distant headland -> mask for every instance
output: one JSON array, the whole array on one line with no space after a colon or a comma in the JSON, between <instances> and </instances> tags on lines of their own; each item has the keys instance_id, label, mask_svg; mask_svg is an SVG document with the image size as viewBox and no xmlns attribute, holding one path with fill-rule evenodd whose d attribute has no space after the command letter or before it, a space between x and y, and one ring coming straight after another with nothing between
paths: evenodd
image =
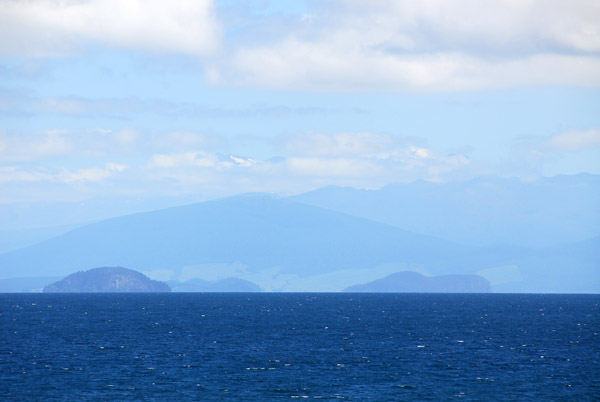
<instances>
[{"instance_id":1,"label":"distant headland","mask_svg":"<svg viewBox=\"0 0 600 402\"><path fill-rule=\"evenodd\" d=\"M81 271L70 275L59 281L51 284L43 288L43 293L100 293L123 292L170 292L171 288L165 283L158 281L152 280L139 272L129 269L121 267L100 267L85 271Z\"/></svg>"}]
</instances>

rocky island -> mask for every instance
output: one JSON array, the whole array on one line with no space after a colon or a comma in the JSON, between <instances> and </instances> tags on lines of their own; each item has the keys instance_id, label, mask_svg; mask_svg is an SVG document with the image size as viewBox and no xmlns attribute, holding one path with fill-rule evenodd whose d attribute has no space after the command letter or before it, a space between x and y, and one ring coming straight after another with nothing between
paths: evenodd
<instances>
[{"instance_id":1,"label":"rocky island","mask_svg":"<svg viewBox=\"0 0 600 402\"><path fill-rule=\"evenodd\" d=\"M376 292L399 293L491 293L491 286L488 280L478 275L444 275L431 277L427 277L417 272L404 271L395 273L383 278L365 284L355 285L344 289L345 292Z\"/></svg>"},{"instance_id":2,"label":"rocky island","mask_svg":"<svg viewBox=\"0 0 600 402\"><path fill-rule=\"evenodd\" d=\"M149 278L139 272L129 269L121 267L102 267L74 273L57 282L51 284L43 288L43 293L99 293L122 292L170 292L171 288L165 283L149 279Z\"/></svg>"}]
</instances>

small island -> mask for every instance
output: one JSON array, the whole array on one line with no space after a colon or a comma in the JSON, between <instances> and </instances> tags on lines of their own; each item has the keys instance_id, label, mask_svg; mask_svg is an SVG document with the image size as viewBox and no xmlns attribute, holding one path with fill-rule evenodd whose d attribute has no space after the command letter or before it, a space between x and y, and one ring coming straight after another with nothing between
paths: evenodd
<instances>
[{"instance_id":1,"label":"small island","mask_svg":"<svg viewBox=\"0 0 600 402\"><path fill-rule=\"evenodd\" d=\"M158 281L152 280L141 273L133 270L121 267L100 267L85 271L81 271L70 275L59 281L51 284L43 288L43 293L96 293L129 292L170 292L171 288L165 283Z\"/></svg>"},{"instance_id":2,"label":"small island","mask_svg":"<svg viewBox=\"0 0 600 402\"><path fill-rule=\"evenodd\" d=\"M491 284L484 278L477 275L444 275L431 277L427 277L419 273L410 271L404 271L395 273L383 278L364 284L355 285L344 289L344 292L370 292L393 293L491 293Z\"/></svg>"}]
</instances>

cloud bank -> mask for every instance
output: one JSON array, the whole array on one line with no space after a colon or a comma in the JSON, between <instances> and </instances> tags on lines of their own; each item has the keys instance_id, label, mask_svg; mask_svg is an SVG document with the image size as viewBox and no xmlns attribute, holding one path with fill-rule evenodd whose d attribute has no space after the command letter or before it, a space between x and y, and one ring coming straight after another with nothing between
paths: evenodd
<instances>
[{"instance_id":1,"label":"cloud bank","mask_svg":"<svg viewBox=\"0 0 600 402\"><path fill-rule=\"evenodd\" d=\"M361 188L378 188L393 182L409 182L419 179L442 182L468 179L496 172L527 178L543 175L545 165L600 148L600 132L596 127L585 130L568 130L547 136L529 137L517 140L504 162L489 162L471 157L469 147L460 152L447 152L421 138L403 137L380 133L362 132L311 132L292 135L277 145L280 156L268 158L232 154L229 146L206 134L178 131L153 135L125 127L119 130L94 129L88 132L54 131L19 133L0 132L0 181L6 190L0 198L0 202L48 198L55 193L64 198L77 199L109 192L113 197L126 194L149 195L187 195L201 193L210 198L244 192L273 192L283 194L293 194L327 185L351 186ZM61 186L54 192L50 191L53 186Z\"/></svg>"},{"instance_id":2,"label":"cloud bank","mask_svg":"<svg viewBox=\"0 0 600 402\"><path fill-rule=\"evenodd\" d=\"M258 17L250 14L245 18L227 19L218 4L210 0L141 1L93 0L39 0L22 2L2 0L0 18L0 56L49 57L73 54L97 45L120 50L198 56L199 70L213 85L285 90L341 92L362 91L422 92L483 90L518 86L567 85L596 87L600 85L600 3L587 0L496 0L483 2L474 0L375 0L371 1L337 0L309 3L308 12L302 15Z\"/></svg>"},{"instance_id":3,"label":"cloud bank","mask_svg":"<svg viewBox=\"0 0 600 402\"><path fill-rule=\"evenodd\" d=\"M378 0L366 2L353 0L329 1L268 41L261 34L257 41L235 49L229 59L212 67L210 76L216 83L233 82L240 86L322 91L396 91L415 92L481 90L516 86L557 85L600 86L600 5L586 0L562 1L530 0L526 1L500 0L482 2L471 0L444 1Z\"/></svg>"}]
</instances>

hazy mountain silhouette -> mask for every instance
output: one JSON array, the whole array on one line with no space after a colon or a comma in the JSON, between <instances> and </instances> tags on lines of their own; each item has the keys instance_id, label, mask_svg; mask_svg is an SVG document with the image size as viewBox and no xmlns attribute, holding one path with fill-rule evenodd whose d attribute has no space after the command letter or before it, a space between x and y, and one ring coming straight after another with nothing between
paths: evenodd
<instances>
[{"instance_id":1,"label":"hazy mountain silhouette","mask_svg":"<svg viewBox=\"0 0 600 402\"><path fill-rule=\"evenodd\" d=\"M62 275L87 267L121 265L141 270L182 267L195 264L239 261L254 269L273 267L281 267L283 272L305 275L351 268L364 268L393 261L424 264L434 271L448 269L474 251L473 248L456 245L433 237L418 235L384 224L279 198L263 195L246 195L116 218L88 225L36 245L0 255L0 272L3 277ZM456 271L468 271L474 268L457 265Z\"/></svg>"},{"instance_id":2,"label":"hazy mountain silhouette","mask_svg":"<svg viewBox=\"0 0 600 402\"><path fill-rule=\"evenodd\" d=\"M263 290L257 285L249 281L238 278L227 278L215 281L208 281L197 278L194 278L183 282L173 281L167 281L168 284L174 292L260 292Z\"/></svg>"},{"instance_id":3,"label":"hazy mountain silhouette","mask_svg":"<svg viewBox=\"0 0 600 402\"><path fill-rule=\"evenodd\" d=\"M482 245L501 243L529 246L544 246L585 240L600 235L600 175L579 174L540 179L526 183L516 179L480 178L465 182L438 183L419 181L408 184L390 184L378 190L362 190L332 186L291 197L297 201L378 221L418 233L431 235L465 244Z\"/></svg>"},{"instance_id":4,"label":"hazy mountain silhouette","mask_svg":"<svg viewBox=\"0 0 600 402\"><path fill-rule=\"evenodd\" d=\"M445 275L430 277L426 277L416 272L410 272L406 271L392 274L386 277L365 284L361 284L348 287L343 291L350 292L358 292L419 293L487 293L491 292L491 284L484 278L477 275Z\"/></svg>"},{"instance_id":5,"label":"hazy mountain silhouette","mask_svg":"<svg viewBox=\"0 0 600 402\"><path fill-rule=\"evenodd\" d=\"M363 283L403 270L413 270L435 275L479 273L487 278L494 276L501 279L491 282L495 289L510 291L567 292L600 292L599 263L600 238L555 247L535 249L519 246L500 245L483 247L464 246L434 237L412 233L386 224L280 198L263 195L246 195L115 218L80 227L65 234L35 245L0 255L0 278L62 276L72 272L99 266L125 266L144 272L167 270L173 274L172 278L183 280L196 277L206 279L207 268L216 280L232 277L248 280L267 290L340 290L352 284Z\"/></svg>"},{"instance_id":6,"label":"hazy mountain silhouette","mask_svg":"<svg viewBox=\"0 0 600 402\"><path fill-rule=\"evenodd\" d=\"M550 291L559 292L600 293L600 236L591 239L573 243L542 248L525 254L515 260L521 270L523 281L494 287L498 291L515 292L532 292L541 293Z\"/></svg>"}]
</instances>

